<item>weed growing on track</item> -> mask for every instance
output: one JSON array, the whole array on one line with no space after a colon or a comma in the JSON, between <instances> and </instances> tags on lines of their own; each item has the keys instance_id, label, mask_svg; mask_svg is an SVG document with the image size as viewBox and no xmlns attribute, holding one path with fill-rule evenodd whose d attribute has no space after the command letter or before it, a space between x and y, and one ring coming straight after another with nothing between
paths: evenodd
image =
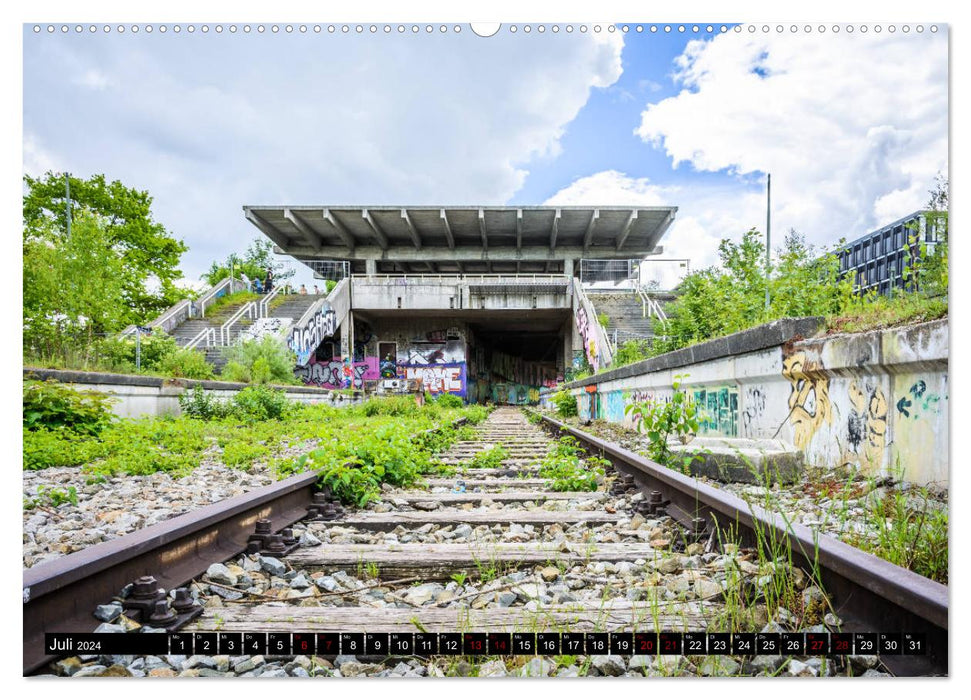
<instances>
[{"instance_id":1,"label":"weed growing on track","mask_svg":"<svg viewBox=\"0 0 971 700\"><path fill-rule=\"evenodd\" d=\"M477 453L472 459L467 462L466 467L474 469L495 469L501 466L502 462L509 457L509 452L501 443Z\"/></svg>"},{"instance_id":2,"label":"weed growing on track","mask_svg":"<svg viewBox=\"0 0 971 700\"><path fill-rule=\"evenodd\" d=\"M588 456L582 459L583 452L574 436L563 436L551 444L545 457L540 463L539 476L547 480L546 486L555 492L596 491L605 473L604 469L609 463L606 459Z\"/></svg>"}]
</instances>

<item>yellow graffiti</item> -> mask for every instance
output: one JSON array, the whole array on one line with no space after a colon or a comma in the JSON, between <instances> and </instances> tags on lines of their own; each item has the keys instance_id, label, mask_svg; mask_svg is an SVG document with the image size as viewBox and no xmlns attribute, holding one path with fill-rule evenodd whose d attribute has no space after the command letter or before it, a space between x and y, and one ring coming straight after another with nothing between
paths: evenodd
<instances>
[{"instance_id":1,"label":"yellow graffiti","mask_svg":"<svg viewBox=\"0 0 971 700\"><path fill-rule=\"evenodd\" d=\"M793 429L793 440L799 449L806 449L816 432L823 423L832 424L832 412L829 395L829 379L819 372L822 368L814 361L806 357L805 353L799 352L784 358L782 375L792 384L788 403L790 411L789 421Z\"/></svg>"},{"instance_id":2,"label":"yellow graffiti","mask_svg":"<svg viewBox=\"0 0 971 700\"><path fill-rule=\"evenodd\" d=\"M888 404L883 391L879 386L861 388L854 380L848 389L851 411L848 423L848 445L843 456L844 462L859 462L860 466L869 471L877 469L883 464L883 454L886 442Z\"/></svg>"}]
</instances>

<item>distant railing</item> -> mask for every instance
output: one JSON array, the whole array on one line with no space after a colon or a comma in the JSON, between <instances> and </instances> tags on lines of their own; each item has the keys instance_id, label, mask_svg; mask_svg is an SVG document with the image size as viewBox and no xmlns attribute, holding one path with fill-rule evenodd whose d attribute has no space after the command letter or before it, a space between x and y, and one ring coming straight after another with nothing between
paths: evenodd
<instances>
[{"instance_id":1,"label":"distant railing","mask_svg":"<svg viewBox=\"0 0 971 700\"><path fill-rule=\"evenodd\" d=\"M611 363L615 354L615 349L608 334L596 314L594 306L583 290L579 279L574 278L573 285L575 297L576 309L582 308L585 315L588 332L588 336L584 338L585 350L587 354L592 334L597 355L598 369L608 367Z\"/></svg>"},{"instance_id":2,"label":"distant railing","mask_svg":"<svg viewBox=\"0 0 971 700\"><path fill-rule=\"evenodd\" d=\"M354 280L381 282L382 281L399 280L425 282L457 283L457 282L486 284L490 283L505 284L523 282L550 283L569 283L569 278L561 274L429 274L420 273L414 274L402 274L353 275Z\"/></svg>"},{"instance_id":3,"label":"distant railing","mask_svg":"<svg viewBox=\"0 0 971 700\"><path fill-rule=\"evenodd\" d=\"M258 318L264 318L268 316L270 302L285 289L285 285L278 285L271 292L260 299L258 303Z\"/></svg>"},{"instance_id":4,"label":"distant railing","mask_svg":"<svg viewBox=\"0 0 971 700\"><path fill-rule=\"evenodd\" d=\"M232 336L232 327L245 315L251 319L255 318L255 314L257 313L256 302L250 301L245 304L239 309L220 327L219 336L221 345L228 346L231 344Z\"/></svg>"},{"instance_id":5,"label":"distant railing","mask_svg":"<svg viewBox=\"0 0 971 700\"><path fill-rule=\"evenodd\" d=\"M228 277L223 279L197 299L194 306L194 310L200 318L205 318L205 308L209 305L217 298L221 296L247 290L247 285L240 280L232 277Z\"/></svg>"},{"instance_id":6,"label":"distant railing","mask_svg":"<svg viewBox=\"0 0 971 700\"><path fill-rule=\"evenodd\" d=\"M215 343L216 329L208 327L201 330L196 336L183 346L183 349L193 349L204 343L204 347L212 347Z\"/></svg>"}]
</instances>

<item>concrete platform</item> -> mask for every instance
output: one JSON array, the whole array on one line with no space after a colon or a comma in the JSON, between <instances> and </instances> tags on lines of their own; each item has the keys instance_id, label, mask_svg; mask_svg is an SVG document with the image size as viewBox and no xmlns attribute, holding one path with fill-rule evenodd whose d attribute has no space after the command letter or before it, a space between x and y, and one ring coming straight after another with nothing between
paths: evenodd
<instances>
[{"instance_id":1,"label":"concrete platform","mask_svg":"<svg viewBox=\"0 0 971 700\"><path fill-rule=\"evenodd\" d=\"M786 484L794 482L800 478L804 467L804 454L793 445L781 440L761 440L738 438L697 437L687 445L673 444L669 447L675 454L684 456L695 455L695 459L688 468L692 476L703 476L720 481L759 484L775 482Z\"/></svg>"}]
</instances>

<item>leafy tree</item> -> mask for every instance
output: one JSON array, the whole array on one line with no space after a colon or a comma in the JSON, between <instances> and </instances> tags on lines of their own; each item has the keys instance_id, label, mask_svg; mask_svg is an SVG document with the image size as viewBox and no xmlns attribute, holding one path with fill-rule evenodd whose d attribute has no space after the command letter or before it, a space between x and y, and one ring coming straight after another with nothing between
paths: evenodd
<instances>
[{"instance_id":1,"label":"leafy tree","mask_svg":"<svg viewBox=\"0 0 971 700\"><path fill-rule=\"evenodd\" d=\"M929 244L925 239L917 242L919 257L910 271L919 289L930 297L947 296L949 278L948 251L949 217L948 213L949 197L949 181L939 174L933 190L929 191L930 196L926 206L928 210L925 217L927 227L934 230L936 242Z\"/></svg>"},{"instance_id":2,"label":"leafy tree","mask_svg":"<svg viewBox=\"0 0 971 700\"><path fill-rule=\"evenodd\" d=\"M184 296L185 292L173 284L181 275L178 266L182 255L187 249L183 242L172 237L162 224L154 221L151 211L152 198L147 192L127 187L119 181L107 182L104 175L99 174L87 180L70 176L70 188L73 234L79 212L88 211L96 216L105 235L106 242L118 262L113 271L118 277L121 286L123 303L119 305L122 325L146 322ZM57 251L69 245L67 235L65 175L48 171L42 178L23 177L28 191L23 198L24 239L45 241Z\"/></svg>"},{"instance_id":3,"label":"leafy tree","mask_svg":"<svg viewBox=\"0 0 971 700\"><path fill-rule=\"evenodd\" d=\"M24 230L23 253L23 319L25 351L51 356L63 354L67 346L82 344L89 348L96 339L105 333L120 329L126 322L123 280L124 264L113 248L111 235L101 217L87 210L76 213L71 238L62 237L50 230L56 224L43 220L34 228Z\"/></svg>"},{"instance_id":4,"label":"leafy tree","mask_svg":"<svg viewBox=\"0 0 971 700\"><path fill-rule=\"evenodd\" d=\"M275 285L296 274L283 263L275 260L272 256L273 245L270 241L257 237L252 242L243 255L233 252L222 262L213 261L208 272L201 276L211 287L223 279L232 275L238 277L243 273L252 280L257 279L264 280L268 268L273 270Z\"/></svg>"},{"instance_id":5,"label":"leafy tree","mask_svg":"<svg viewBox=\"0 0 971 700\"><path fill-rule=\"evenodd\" d=\"M294 373L295 356L282 340L272 335L266 335L258 339L249 340L233 346L226 353L227 362L221 373L222 378L228 381L251 382L260 384L271 383L292 384L297 383Z\"/></svg>"}]
</instances>

